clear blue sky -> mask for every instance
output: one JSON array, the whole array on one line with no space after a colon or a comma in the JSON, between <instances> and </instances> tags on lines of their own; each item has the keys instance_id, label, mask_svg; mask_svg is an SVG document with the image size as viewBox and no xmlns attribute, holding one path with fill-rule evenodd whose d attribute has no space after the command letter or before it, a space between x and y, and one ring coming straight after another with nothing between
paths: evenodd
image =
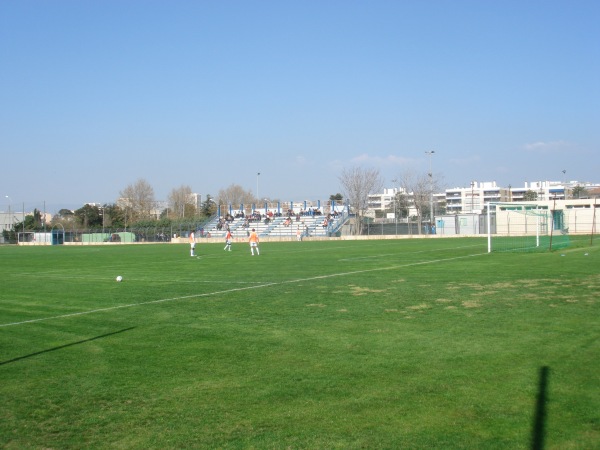
<instances>
[{"instance_id":1,"label":"clear blue sky","mask_svg":"<svg viewBox=\"0 0 600 450\"><path fill-rule=\"evenodd\" d=\"M80 206L87 202L113 203L124 188L142 177L154 187L156 199L166 199L171 190L185 184L205 196L235 183L255 193L258 184L259 196L284 200L325 199L341 190L338 175L342 167L378 167L388 187L403 171L429 172L429 160L424 151L434 150L433 173L443 178L445 187L468 186L472 180L495 181L500 185L522 186L525 181L552 180L600 181L600 4L597 0L533 1L396 0L208 1L21 0L0 2L0 149L1 155L0 210L6 209L6 194L15 204L45 201L49 209Z\"/></svg>"}]
</instances>

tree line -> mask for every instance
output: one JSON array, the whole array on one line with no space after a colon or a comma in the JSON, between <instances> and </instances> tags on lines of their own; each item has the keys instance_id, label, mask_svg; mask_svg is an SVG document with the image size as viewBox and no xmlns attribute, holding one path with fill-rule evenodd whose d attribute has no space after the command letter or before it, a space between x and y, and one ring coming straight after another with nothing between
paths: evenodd
<instances>
[{"instance_id":1,"label":"tree line","mask_svg":"<svg viewBox=\"0 0 600 450\"><path fill-rule=\"evenodd\" d=\"M49 222L45 222L42 212L36 209L21 221L17 221L12 224L12 230L4 230L5 240L14 241L14 234L21 231L44 232L59 224L66 229L83 229L90 230L113 229L127 229L149 227L167 227L180 224L202 223L216 214L218 210L218 205L249 205L262 203L265 199L258 200L250 190L234 184L220 190L215 198L209 194L202 199L197 198L189 185L183 185L170 191L166 202L157 201L152 187L145 179L141 178L119 191L119 197L114 203L98 204L86 204L76 210L60 209ZM331 195L331 199L341 202L342 194ZM270 203L280 201L277 199L266 199Z\"/></svg>"},{"instance_id":2,"label":"tree line","mask_svg":"<svg viewBox=\"0 0 600 450\"><path fill-rule=\"evenodd\" d=\"M219 205L246 205L278 202L278 199L257 199L250 190L234 183L220 190L215 198L209 194L205 196L204 200L196 198L190 186L185 185L172 189L165 204L156 200L153 188L145 179L141 178L120 191L116 202L102 205L87 204L76 210L62 209L51 219L51 223L44 223L41 212L37 210L25 217L23 221L13 224L13 231L40 231L59 224L66 228L100 229L109 228L118 228L122 229L153 226L168 226L178 223L202 222L216 214ZM384 181L378 169L355 167L341 170L338 178L342 192L330 195L329 199L338 203L347 202L357 225L353 232L360 235L368 208L369 195L381 192ZM419 223L428 215L432 215L429 206L429 200L432 193L440 188L441 176L434 177L431 173L419 175L411 171L407 171L392 181L398 188L394 204L394 212L407 215L410 206L416 210Z\"/></svg>"}]
</instances>

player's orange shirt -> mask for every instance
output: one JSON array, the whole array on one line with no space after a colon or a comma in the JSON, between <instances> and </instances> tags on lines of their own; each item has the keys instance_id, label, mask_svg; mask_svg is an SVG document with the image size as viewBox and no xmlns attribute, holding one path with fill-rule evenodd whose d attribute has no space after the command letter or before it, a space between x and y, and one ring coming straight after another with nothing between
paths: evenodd
<instances>
[{"instance_id":1,"label":"player's orange shirt","mask_svg":"<svg viewBox=\"0 0 600 450\"><path fill-rule=\"evenodd\" d=\"M249 242L254 242L258 243L259 241L259 240L258 236L256 232L252 232L249 237Z\"/></svg>"}]
</instances>

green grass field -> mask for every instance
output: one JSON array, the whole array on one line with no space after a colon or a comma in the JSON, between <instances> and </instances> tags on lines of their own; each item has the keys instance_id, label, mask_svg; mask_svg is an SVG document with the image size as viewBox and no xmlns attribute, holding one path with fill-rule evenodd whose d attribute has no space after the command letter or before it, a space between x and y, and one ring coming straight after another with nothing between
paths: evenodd
<instances>
[{"instance_id":1,"label":"green grass field","mask_svg":"<svg viewBox=\"0 0 600 450\"><path fill-rule=\"evenodd\" d=\"M223 252L223 244L198 244L199 258L190 258L187 244L102 246L0 247L0 447L9 449L120 448L127 449L170 448L341 449L364 448L443 449L525 448L600 449L600 247L582 240L559 252L487 254L485 238L262 243L260 256L251 257L248 244L235 243L232 252Z\"/></svg>"}]
</instances>

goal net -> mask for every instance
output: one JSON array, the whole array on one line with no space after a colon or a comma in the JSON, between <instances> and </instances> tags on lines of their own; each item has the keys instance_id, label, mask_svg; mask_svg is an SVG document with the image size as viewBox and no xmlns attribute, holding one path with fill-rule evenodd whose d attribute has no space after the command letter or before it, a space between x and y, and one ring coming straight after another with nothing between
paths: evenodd
<instances>
[{"instance_id":1,"label":"goal net","mask_svg":"<svg viewBox=\"0 0 600 450\"><path fill-rule=\"evenodd\" d=\"M568 210L558 209L549 209L547 205L542 205L518 203L488 203L487 216L488 252L530 252L554 250L567 247L569 243L568 224Z\"/></svg>"}]
</instances>

